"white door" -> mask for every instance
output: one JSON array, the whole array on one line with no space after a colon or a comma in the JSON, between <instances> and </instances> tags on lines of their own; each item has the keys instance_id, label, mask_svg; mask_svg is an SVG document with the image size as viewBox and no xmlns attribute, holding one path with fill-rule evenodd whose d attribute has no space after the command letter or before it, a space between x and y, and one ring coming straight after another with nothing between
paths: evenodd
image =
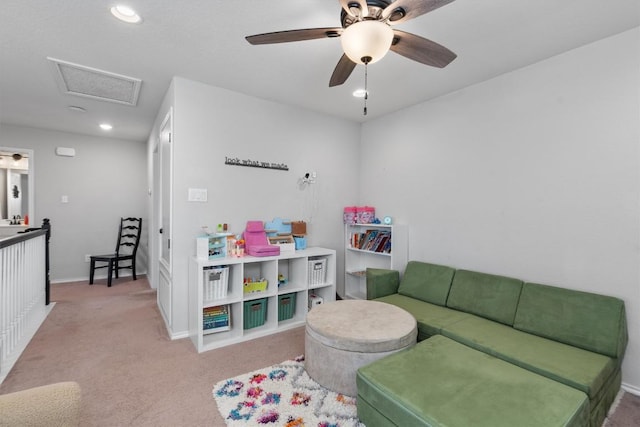
<instances>
[{"instance_id":1,"label":"white door","mask_svg":"<svg viewBox=\"0 0 640 427\"><path fill-rule=\"evenodd\" d=\"M160 224L159 234L159 263L158 286L158 298L160 307L165 317L166 322L171 326L172 322L172 312L171 308L172 302L172 278L171 274L172 270L171 228L172 206L172 110L170 110L162 124L159 135L159 145L158 149L160 157L160 162L159 181L160 185L159 192L159 207L160 214L158 223Z\"/></svg>"}]
</instances>

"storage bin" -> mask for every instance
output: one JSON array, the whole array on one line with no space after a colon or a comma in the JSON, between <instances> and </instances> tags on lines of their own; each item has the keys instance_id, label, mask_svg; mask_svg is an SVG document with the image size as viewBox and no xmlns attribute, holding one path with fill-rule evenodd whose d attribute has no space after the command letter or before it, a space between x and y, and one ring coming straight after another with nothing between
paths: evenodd
<instances>
[{"instance_id":1,"label":"storage bin","mask_svg":"<svg viewBox=\"0 0 640 427\"><path fill-rule=\"evenodd\" d=\"M344 209L343 216L343 220L344 224L349 224L351 225L356 223L356 212L357 210L355 206L351 206L349 207L345 207Z\"/></svg>"},{"instance_id":2,"label":"storage bin","mask_svg":"<svg viewBox=\"0 0 640 427\"><path fill-rule=\"evenodd\" d=\"M263 298L244 302L244 310L243 323L244 329L249 329L261 326L265 323L266 319L267 311L267 298Z\"/></svg>"},{"instance_id":3,"label":"storage bin","mask_svg":"<svg viewBox=\"0 0 640 427\"><path fill-rule=\"evenodd\" d=\"M309 258L308 265L308 281L309 285L315 285L324 284L326 281L326 258Z\"/></svg>"},{"instance_id":4,"label":"storage bin","mask_svg":"<svg viewBox=\"0 0 640 427\"><path fill-rule=\"evenodd\" d=\"M360 224L368 224L373 222L375 218L375 208L370 206L356 207L356 222Z\"/></svg>"},{"instance_id":5,"label":"storage bin","mask_svg":"<svg viewBox=\"0 0 640 427\"><path fill-rule=\"evenodd\" d=\"M310 310L314 307L323 303L323 298L318 295L314 294L310 294L308 298L308 310Z\"/></svg>"},{"instance_id":6,"label":"storage bin","mask_svg":"<svg viewBox=\"0 0 640 427\"><path fill-rule=\"evenodd\" d=\"M228 291L228 287L229 267L223 266L214 267L211 266L207 267L203 267L204 276L203 285L203 300L208 301L226 298Z\"/></svg>"},{"instance_id":7,"label":"storage bin","mask_svg":"<svg viewBox=\"0 0 640 427\"><path fill-rule=\"evenodd\" d=\"M274 236L268 237L269 243L280 247L280 254L287 253L294 253L296 248L295 247L295 242L293 236L289 235L283 236L285 235Z\"/></svg>"},{"instance_id":8,"label":"storage bin","mask_svg":"<svg viewBox=\"0 0 640 427\"><path fill-rule=\"evenodd\" d=\"M263 280L259 281L245 281L244 284L244 293L261 292L265 291L267 289L268 285L268 281L266 280Z\"/></svg>"},{"instance_id":9,"label":"storage bin","mask_svg":"<svg viewBox=\"0 0 640 427\"><path fill-rule=\"evenodd\" d=\"M296 293L291 293L287 294L283 294L278 296L278 321L287 320L293 318L296 308Z\"/></svg>"}]
</instances>

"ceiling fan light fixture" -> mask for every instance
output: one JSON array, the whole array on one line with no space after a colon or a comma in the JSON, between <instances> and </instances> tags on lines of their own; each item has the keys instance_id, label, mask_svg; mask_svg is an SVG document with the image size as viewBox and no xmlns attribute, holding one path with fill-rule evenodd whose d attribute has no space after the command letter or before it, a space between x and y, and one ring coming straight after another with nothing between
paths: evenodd
<instances>
[{"instance_id":1,"label":"ceiling fan light fixture","mask_svg":"<svg viewBox=\"0 0 640 427\"><path fill-rule=\"evenodd\" d=\"M341 33L341 41L344 52L355 64L369 64L374 63L382 59L389 50L394 36L393 31L390 26L385 23L374 20L363 20L350 25Z\"/></svg>"}]
</instances>

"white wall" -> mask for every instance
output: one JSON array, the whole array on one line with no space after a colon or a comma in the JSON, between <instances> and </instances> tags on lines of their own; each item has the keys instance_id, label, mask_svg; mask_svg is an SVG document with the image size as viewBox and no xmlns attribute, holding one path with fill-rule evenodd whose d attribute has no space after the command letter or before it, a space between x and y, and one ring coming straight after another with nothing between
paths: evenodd
<instances>
[{"instance_id":1,"label":"white wall","mask_svg":"<svg viewBox=\"0 0 640 427\"><path fill-rule=\"evenodd\" d=\"M396 113L363 125L361 140L360 202L370 204L410 226L410 258L611 295L625 299L630 340L623 367L623 383L640 393L640 273L639 269L640 217L639 89L640 79L640 31L635 29L414 107Z\"/></svg>"},{"instance_id":2,"label":"white wall","mask_svg":"<svg viewBox=\"0 0 640 427\"><path fill-rule=\"evenodd\" d=\"M83 260L85 254L109 253L115 249L119 220L120 216L140 216L146 222L146 147L144 143L2 124L0 128L0 145L34 150L35 200L36 217L30 220L31 226L40 226L43 218L50 218L52 226L51 251L51 280L55 282L79 280L87 280L89 273L89 264ZM146 271L146 233L140 245L139 272ZM75 148L76 157L60 157L55 155L55 148L60 146ZM61 195L67 195L69 202L65 204L61 203Z\"/></svg>"},{"instance_id":3,"label":"white wall","mask_svg":"<svg viewBox=\"0 0 640 427\"><path fill-rule=\"evenodd\" d=\"M201 226L206 225L214 229L218 223L228 223L231 232L242 233L248 220L268 221L275 217L307 221L308 245L329 247L338 250L338 270L342 270L342 206L353 204L357 196L359 125L342 120L256 98L176 77L173 83L175 100L174 131L173 231L172 236L173 258L174 316L172 320L172 333L187 332L188 292L188 259L195 254L195 237L202 233ZM225 157L282 163L288 165L288 171L225 165ZM208 189L208 202L200 203L187 201L188 188ZM312 171L317 172L317 183L303 188L297 183L302 174Z\"/></svg>"}]
</instances>

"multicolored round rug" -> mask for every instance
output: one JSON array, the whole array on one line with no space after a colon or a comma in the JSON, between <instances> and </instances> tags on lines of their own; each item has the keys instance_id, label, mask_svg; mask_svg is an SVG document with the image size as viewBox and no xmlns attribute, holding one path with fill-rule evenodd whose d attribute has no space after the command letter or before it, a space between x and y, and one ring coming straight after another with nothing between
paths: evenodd
<instances>
[{"instance_id":1,"label":"multicolored round rug","mask_svg":"<svg viewBox=\"0 0 640 427\"><path fill-rule=\"evenodd\" d=\"M217 383L213 389L213 396L220 412L228 426L236 427L257 426L308 427L366 427L357 420L356 399L327 390L313 381L304 370L304 357L300 356L291 360Z\"/></svg>"}]
</instances>

